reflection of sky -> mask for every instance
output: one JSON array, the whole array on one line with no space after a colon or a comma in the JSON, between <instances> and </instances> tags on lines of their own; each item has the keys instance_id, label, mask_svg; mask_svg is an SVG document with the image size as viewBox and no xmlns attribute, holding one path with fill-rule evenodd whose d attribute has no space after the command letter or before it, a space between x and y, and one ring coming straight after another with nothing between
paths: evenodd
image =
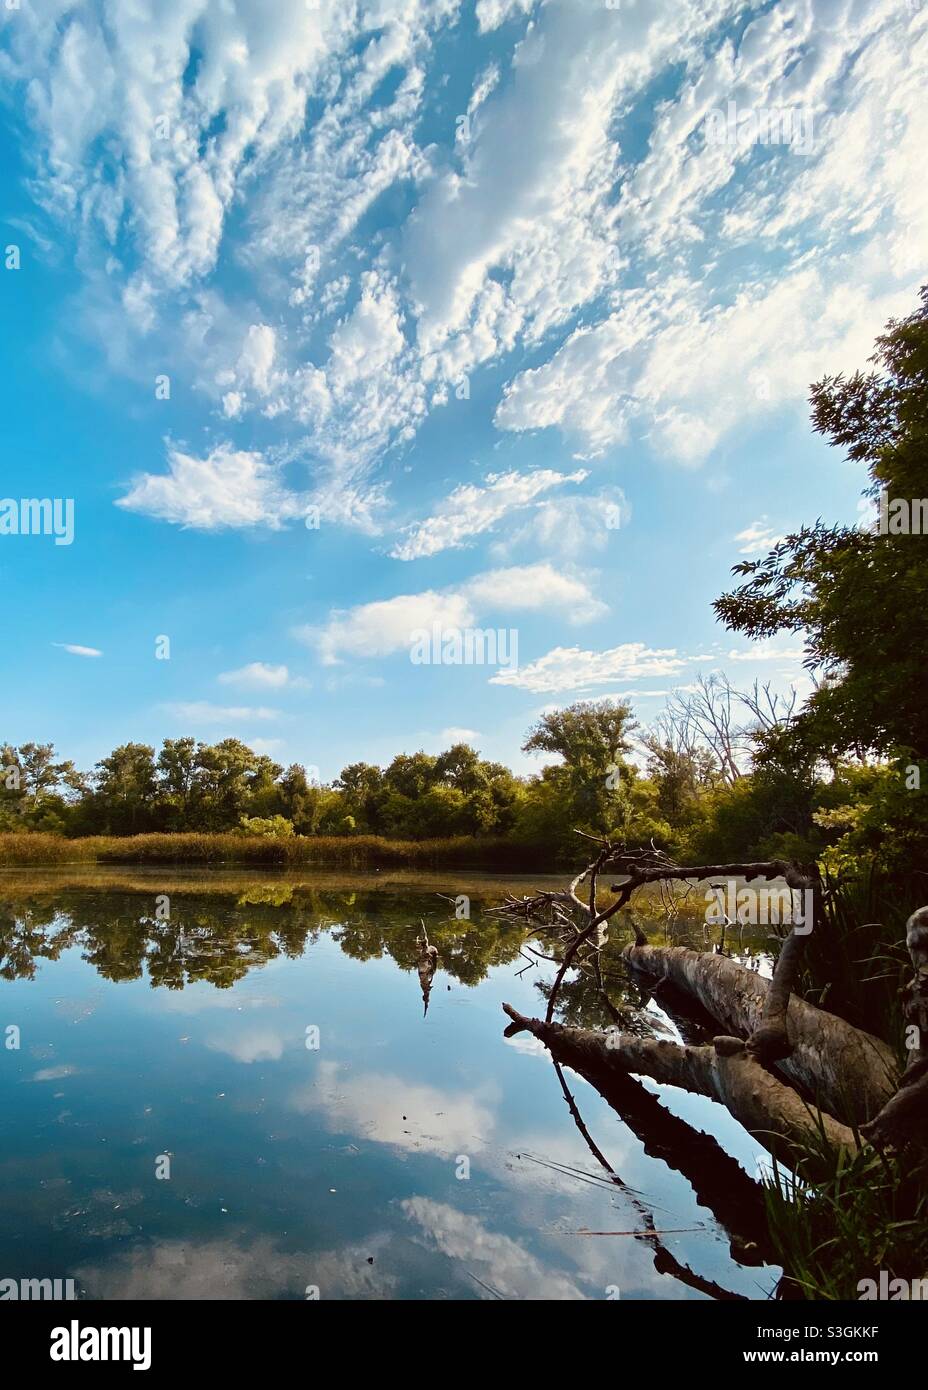
<instances>
[{"instance_id":1,"label":"reflection of sky","mask_svg":"<svg viewBox=\"0 0 928 1390\"><path fill-rule=\"evenodd\" d=\"M401 1076L373 1072L356 1074L347 1073L337 1062L321 1061L315 1080L296 1089L289 1102L301 1115L319 1111L330 1131L352 1134L407 1150L419 1150L448 1160L461 1153L471 1157L484 1148L495 1123L495 1114L473 1093L464 1090L458 1094L428 1085L418 1085ZM498 1088L488 1084L483 1093L498 1098Z\"/></svg>"},{"instance_id":2,"label":"reflection of sky","mask_svg":"<svg viewBox=\"0 0 928 1390\"><path fill-rule=\"evenodd\" d=\"M20 1024L23 1050L0 1054L0 1150L6 1155L0 1192L0 1275L75 1276L90 1297L304 1297L307 1285L319 1285L321 1297L601 1298L615 1284L624 1298L700 1296L654 1268L651 1249L633 1238L591 1238L574 1232L641 1230L642 1216L616 1188L545 1168L548 1161L603 1175L572 1122L548 1057L522 1040L504 1041L501 1001L538 1013L541 1001L520 961L493 969L479 987L466 988L439 969L425 1020L417 976L386 958L359 961L345 956L330 935L321 937L299 960L277 959L223 991L201 982L180 992L151 988L147 980L104 982L75 948L44 964L34 980L0 984L0 1021ZM733 1264L726 1239L683 1178L644 1153L643 1145L586 1082L569 1077L585 1123L626 1183L641 1192L659 1228L700 1228L665 1240L677 1260L729 1289L757 1296L770 1289L773 1275ZM693 1124L722 1136L749 1169L757 1146L716 1105L675 1091L669 1104ZM60 1001L93 995L94 1011L61 1010ZM170 1154L171 1180L155 1180L155 1159ZM319 1050L305 1047L308 1026L319 1028ZM470 1177L456 1177L460 1157L469 1159Z\"/></svg>"}]
</instances>

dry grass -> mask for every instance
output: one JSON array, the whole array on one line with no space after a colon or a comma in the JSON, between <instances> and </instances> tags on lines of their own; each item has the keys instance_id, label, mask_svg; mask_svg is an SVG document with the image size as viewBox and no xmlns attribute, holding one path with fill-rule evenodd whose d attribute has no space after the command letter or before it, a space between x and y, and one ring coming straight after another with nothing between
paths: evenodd
<instances>
[{"instance_id":1,"label":"dry grass","mask_svg":"<svg viewBox=\"0 0 928 1390\"><path fill-rule=\"evenodd\" d=\"M470 866L476 868L530 868L546 862L542 851L503 840L481 840L466 836L418 841L388 840L378 836L265 838L229 833L148 834L131 837L93 836L74 840L46 833L0 833L0 867L16 867L84 863L113 864L240 864L271 867L336 866L359 867L444 866Z\"/></svg>"}]
</instances>

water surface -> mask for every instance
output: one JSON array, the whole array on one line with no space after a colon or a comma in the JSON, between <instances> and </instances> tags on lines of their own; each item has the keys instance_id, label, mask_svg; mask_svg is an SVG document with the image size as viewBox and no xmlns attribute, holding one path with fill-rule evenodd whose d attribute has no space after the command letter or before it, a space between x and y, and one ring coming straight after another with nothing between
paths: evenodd
<instances>
[{"instance_id":1,"label":"water surface","mask_svg":"<svg viewBox=\"0 0 928 1390\"><path fill-rule=\"evenodd\" d=\"M506 1040L501 1002L543 1016L553 966L525 952L525 933L485 912L504 895L561 882L486 875L440 875L64 869L0 874L0 1035L21 1045L0 1049L0 1278L72 1278L81 1298L301 1298L550 1299L768 1297L780 1271L763 1262L731 1200L730 1159L753 1180L764 1151L717 1104L673 1089L634 1083L622 1116L583 1078L556 1071L543 1048L525 1035ZM607 994L623 1026L660 1037L699 1036L699 1021L670 1016L626 978L618 954L625 936L619 928L603 961ZM558 1018L593 1027L611 1022L591 974L565 989ZM426 1002L416 967L421 921L440 957ZM458 919L449 900L465 893L471 919Z\"/></svg>"}]
</instances>

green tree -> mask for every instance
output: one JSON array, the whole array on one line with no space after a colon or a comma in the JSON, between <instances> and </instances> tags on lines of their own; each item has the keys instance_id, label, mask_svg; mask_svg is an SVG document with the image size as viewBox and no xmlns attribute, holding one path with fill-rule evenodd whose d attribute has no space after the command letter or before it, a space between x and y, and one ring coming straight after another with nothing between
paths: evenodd
<instances>
[{"instance_id":1,"label":"green tree","mask_svg":"<svg viewBox=\"0 0 928 1390\"><path fill-rule=\"evenodd\" d=\"M623 833L629 829L629 791L637 774L627 758L632 748L631 737L637 726L629 706L623 702L601 701L580 701L565 708L544 714L528 733L522 751L554 753L562 759L561 763L544 771L539 783L530 784L527 794L529 800L538 795L545 811L540 817L529 813L528 819L538 824L548 822L564 848L570 843L565 837L567 827L599 834Z\"/></svg>"},{"instance_id":2,"label":"green tree","mask_svg":"<svg viewBox=\"0 0 928 1390\"><path fill-rule=\"evenodd\" d=\"M95 783L94 802L103 829L108 833L133 834L149 829L153 826L156 789L156 773L153 747L146 745L129 743L118 747L107 757L97 763L94 778Z\"/></svg>"},{"instance_id":3,"label":"green tree","mask_svg":"<svg viewBox=\"0 0 928 1390\"><path fill-rule=\"evenodd\" d=\"M189 829L189 814L196 792L198 766L196 740L190 737L177 739L165 739L157 760L157 769L159 780L159 796L168 828L175 830Z\"/></svg>"},{"instance_id":4,"label":"green tree","mask_svg":"<svg viewBox=\"0 0 928 1390\"><path fill-rule=\"evenodd\" d=\"M741 562L732 570L746 581L714 603L717 613L728 628L761 639L785 631L804 635L807 667L818 672L820 683L786 732L774 739L781 760L788 745L836 764L845 754L895 756L905 749L915 761L928 759L928 702L925 698L925 651L928 646L928 570L925 534L894 534L891 527L857 528L818 521L785 538L763 560ZM905 501L907 514L928 517L928 288L920 291L921 307L906 320L891 321L877 343L871 372L825 378L811 388L813 427L868 470L868 495L883 502L884 518L892 502Z\"/></svg>"},{"instance_id":5,"label":"green tree","mask_svg":"<svg viewBox=\"0 0 928 1390\"><path fill-rule=\"evenodd\" d=\"M345 767L333 786L344 794L344 815L352 817L357 828L368 833L381 833L383 829L383 805L385 798L382 770L378 767L361 761Z\"/></svg>"}]
</instances>

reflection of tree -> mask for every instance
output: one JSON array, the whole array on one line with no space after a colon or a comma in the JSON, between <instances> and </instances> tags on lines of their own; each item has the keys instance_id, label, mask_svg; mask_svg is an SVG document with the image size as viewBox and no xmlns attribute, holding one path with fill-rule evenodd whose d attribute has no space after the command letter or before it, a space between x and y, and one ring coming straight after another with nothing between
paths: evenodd
<instances>
[{"instance_id":1,"label":"reflection of tree","mask_svg":"<svg viewBox=\"0 0 928 1390\"><path fill-rule=\"evenodd\" d=\"M621 960L621 949L625 942L621 939L604 944L598 961L583 962L573 978L565 977L558 990L555 1013L557 1021L577 1027L598 1028L612 1024L639 1036L652 1036L656 1030L657 1018L643 1014L639 989L628 977ZM551 998L551 981L538 980L535 985L546 1002Z\"/></svg>"},{"instance_id":2,"label":"reflection of tree","mask_svg":"<svg viewBox=\"0 0 928 1390\"><path fill-rule=\"evenodd\" d=\"M6 890L0 900L0 975L9 979L33 977L38 961L56 959L66 947L80 946L86 959L103 978L115 981L140 978L147 969L152 985L178 989L197 981L206 981L225 989L255 968L279 956L298 957L323 928L317 904L297 901L289 888L284 902L241 903L231 898L179 892L170 896L170 916L161 920L155 913L156 889L149 893L120 890L99 892L64 889L36 894Z\"/></svg>"},{"instance_id":3,"label":"reflection of tree","mask_svg":"<svg viewBox=\"0 0 928 1390\"><path fill-rule=\"evenodd\" d=\"M0 901L0 977L9 980L34 977L36 957L51 960L58 958L61 952L74 944L78 933L67 915L60 915L55 909L48 907L28 907L20 911L13 911L6 902Z\"/></svg>"},{"instance_id":4,"label":"reflection of tree","mask_svg":"<svg viewBox=\"0 0 928 1390\"><path fill-rule=\"evenodd\" d=\"M300 885L258 882L241 891L174 891L161 883L147 891L136 888L16 888L7 884L0 896L0 978L32 978L38 961L56 959L64 949L76 946L103 978L115 981L141 978L146 970L153 986L177 989L204 980L226 989L255 969L280 956L297 959L323 932L330 931L344 953L360 961L388 956L404 971L417 972L421 952L417 942L422 902L415 894L389 896L371 890L325 891ZM514 961L518 956L525 934L507 923L430 920L427 935L440 954L443 971L466 986L480 982L492 967ZM169 916L160 918L156 909L156 896L169 892Z\"/></svg>"},{"instance_id":5,"label":"reflection of tree","mask_svg":"<svg viewBox=\"0 0 928 1390\"><path fill-rule=\"evenodd\" d=\"M437 948L443 971L464 985L475 985L485 978L491 967L511 962L518 957L524 934L507 924L483 924L431 921L428 926L429 941ZM345 953L358 961L389 956L404 970L417 970L420 951L417 945L418 926L413 899L405 909L395 906L385 912L381 900L370 908L378 917L374 921L362 910L360 921L342 921L333 934Z\"/></svg>"}]
</instances>

